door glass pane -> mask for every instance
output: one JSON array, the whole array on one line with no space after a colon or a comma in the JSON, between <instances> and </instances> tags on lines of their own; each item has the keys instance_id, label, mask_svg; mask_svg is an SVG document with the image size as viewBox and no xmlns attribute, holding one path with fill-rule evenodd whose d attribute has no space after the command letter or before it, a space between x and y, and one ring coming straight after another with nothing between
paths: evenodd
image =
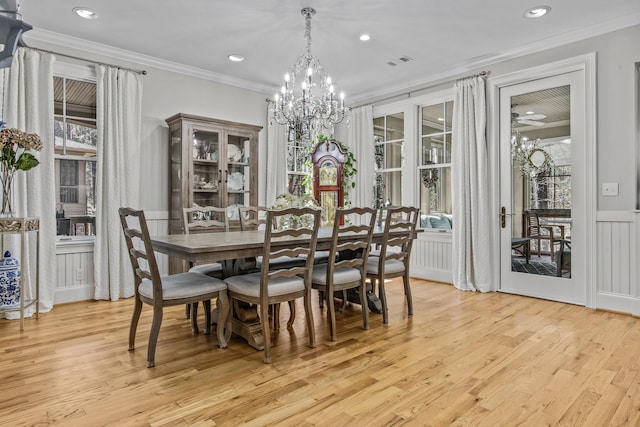
<instances>
[{"instance_id":1,"label":"door glass pane","mask_svg":"<svg viewBox=\"0 0 640 427\"><path fill-rule=\"evenodd\" d=\"M512 271L549 276L570 277L571 273L571 166L570 91L569 85L519 95L511 97L511 110L512 208Z\"/></svg>"}]
</instances>

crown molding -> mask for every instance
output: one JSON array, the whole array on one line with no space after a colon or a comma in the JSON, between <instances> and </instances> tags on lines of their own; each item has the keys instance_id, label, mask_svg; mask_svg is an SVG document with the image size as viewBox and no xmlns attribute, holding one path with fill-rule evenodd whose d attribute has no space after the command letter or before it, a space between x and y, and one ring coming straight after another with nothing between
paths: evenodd
<instances>
[{"instance_id":1,"label":"crown molding","mask_svg":"<svg viewBox=\"0 0 640 427\"><path fill-rule=\"evenodd\" d=\"M189 76L267 94L273 91L273 87L198 68L189 66L127 50L85 40L55 32L35 28L22 36L29 42L41 42L88 53L94 56L113 58L119 60ZM86 61L92 61L88 57Z\"/></svg>"},{"instance_id":2,"label":"crown molding","mask_svg":"<svg viewBox=\"0 0 640 427\"><path fill-rule=\"evenodd\" d=\"M444 72L432 75L426 80L402 81L395 85L387 86L383 89L364 92L352 99L352 106L383 102L393 98L399 99L414 96L414 93L436 85L446 83L457 76L501 62L559 47L640 24L640 12L614 20L604 22L591 26L544 39L505 52L485 56L450 67ZM61 34L41 29L35 28L22 36L28 41L38 41L85 52L94 55L102 56L215 82L270 95L274 88L270 86L170 61Z\"/></svg>"},{"instance_id":3,"label":"crown molding","mask_svg":"<svg viewBox=\"0 0 640 427\"><path fill-rule=\"evenodd\" d=\"M414 97L417 92L452 80L466 73L501 62L563 46L640 24L640 12L617 19L600 23L596 25L540 40L530 44L521 46L519 48L497 54L483 56L474 60L448 68L447 71L437 74L431 75L427 81L402 82L394 87L387 87L384 92L376 91L361 94L358 98L353 100L353 107L366 104L385 102L392 99L397 100Z\"/></svg>"}]
</instances>

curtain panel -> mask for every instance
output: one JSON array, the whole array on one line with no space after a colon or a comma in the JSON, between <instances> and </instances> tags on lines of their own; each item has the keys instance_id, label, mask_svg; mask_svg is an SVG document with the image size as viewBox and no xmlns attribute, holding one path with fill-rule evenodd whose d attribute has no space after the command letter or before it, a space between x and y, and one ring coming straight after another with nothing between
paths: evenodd
<instances>
[{"instance_id":1,"label":"curtain panel","mask_svg":"<svg viewBox=\"0 0 640 427\"><path fill-rule=\"evenodd\" d=\"M54 125L53 78L53 64L55 60L53 55L23 48L17 48L10 69L3 69L4 81L3 114L1 118L10 128L14 127L29 133L37 133L40 137L44 146L40 152L31 152L41 162L38 166L26 172L17 173L14 185L17 215L21 217L40 217L40 246L38 254L40 295L39 310L43 312L50 311L53 306L56 271L56 234L55 203ZM26 246L27 259L21 261L21 273L24 279L25 291L24 298L30 299L35 296L36 247L35 240L30 238ZM8 235L4 242L11 241L10 245L13 256L19 259L20 249L20 235ZM35 310L35 306L25 309L25 316L31 316ZM19 318L19 313L6 313L6 318Z\"/></svg>"},{"instance_id":2,"label":"curtain panel","mask_svg":"<svg viewBox=\"0 0 640 427\"><path fill-rule=\"evenodd\" d=\"M97 117L98 139L97 144L98 158L96 184L96 238L94 254L95 299L105 299L116 300L134 295L134 282L125 242L123 238L118 209L125 206L139 209L140 175L141 120L142 98L142 76L137 73L99 64L96 68L97 86Z\"/></svg>"},{"instance_id":3,"label":"curtain panel","mask_svg":"<svg viewBox=\"0 0 640 427\"><path fill-rule=\"evenodd\" d=\"M491 258L493 251L491 227L495 224L491 220L491 211L489 185L488 154L486 139L486 100L484 79L478 75L470 78L458 80L454 88L454 100L452 146L452 168L453 246L452 266L454 286L462 290L487 292L496 290L492 277Z\"/></svg>"},{"instance_id":4,"label":"curtain panel","mask_svg":"<svg viewBox=\"0 0 640 427\"><path fill-rule=\"evenodd\" d=\"M355 181L356 185L354 189L349 189L349 200L353 207L373 207L373 191L375 179L373 165L375 164L374 159L373 113L371 104L351 109L350 125L346 129L347 136L344 142L352 151L357 161L356 168L358 171L355 177Z\"/></svg>"},{"instance_id":5,"label":"curtain panel","mask_svg":"<svg viewBox=\"0 0 640 427\"><path fill-rule=\"evenodd\" d=\"M265 170L266 172L266 187L265 206L269 207L273 205L277 196L280 194L288 192L287 171L288 139L288 127L277 123L268 117L268 111L269 105L268 103L267 112L267 162Z\"/></svg>"}]
</instances>

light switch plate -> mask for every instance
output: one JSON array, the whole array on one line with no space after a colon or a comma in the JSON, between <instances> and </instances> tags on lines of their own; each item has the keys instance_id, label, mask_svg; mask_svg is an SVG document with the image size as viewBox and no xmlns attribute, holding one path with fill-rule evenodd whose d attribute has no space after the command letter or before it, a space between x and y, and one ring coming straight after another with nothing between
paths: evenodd
<instances>
[{"instance_id":1,"label":"light switch plate","mask_svg":"<svg viewBox=\"0 0 640 427\"><path fill-rule=\"evenodd\" d=\"M618 185L618 183L603 183L602 186L602 196L618 196L619 192Z\"/></svg>"}]
</instances>

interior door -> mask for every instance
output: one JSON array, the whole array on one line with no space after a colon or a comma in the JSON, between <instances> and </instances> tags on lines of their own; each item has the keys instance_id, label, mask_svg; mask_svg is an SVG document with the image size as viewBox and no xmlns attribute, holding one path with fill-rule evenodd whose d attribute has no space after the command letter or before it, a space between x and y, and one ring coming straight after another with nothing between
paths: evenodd
<instances>
[{"instance_id":1,"label":"interior door","mask_svg":"<svg viewBox=\"0 0 640 427\"><path fill-rule=\"evenodd\" d=\"M586 217L586 171L584 75L582 70L500 88L500 96L501 242L501 291L582 305L586 304L586 253L585 249Z\"/></svg>"}]
</instances>

